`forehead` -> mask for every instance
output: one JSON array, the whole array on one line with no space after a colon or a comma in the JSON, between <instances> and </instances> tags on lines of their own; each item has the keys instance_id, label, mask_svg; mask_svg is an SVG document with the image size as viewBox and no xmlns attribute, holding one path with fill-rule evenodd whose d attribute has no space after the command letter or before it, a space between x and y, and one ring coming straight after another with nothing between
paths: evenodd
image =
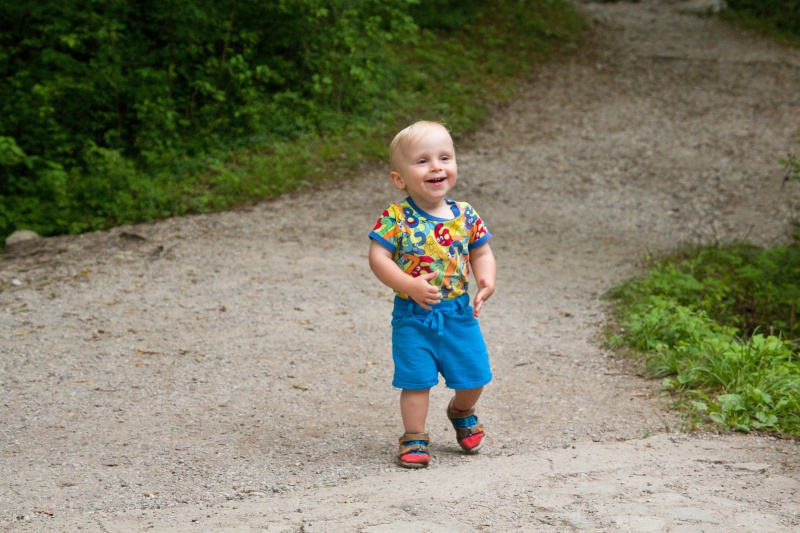
<instances>
[{"instance_id":1,"label":"forehead","mask_svg":"<svg viewBox=\"0 0 800 533\"><path fill-rule=\"evenodd\" d=\"M452 139L448 131L442 124L429 121L420 121L409 126L397 134L390 145L390 159L392 167L395 168L400 164L400 160L410 157L415 157L408 152L413 152L429 142L435 142L438 148L445 147L445 149L452 151L454 156L454 149Z\"/></svg>"},{"instance_id":2,"label":"forehead","mask_svg":"<svg viewBox=\"0 0 800 533\"><path fill-rule=\"evenodd\" d=\"M414 131L410 131L402 138L398 144L403 151L413 151L417 149L428 148L432 146L438 147L443 145L452 149L453 144L452 139L447 129L437 123L432 125L426 125L418 128Z\"/></svg>"}]
</instances>

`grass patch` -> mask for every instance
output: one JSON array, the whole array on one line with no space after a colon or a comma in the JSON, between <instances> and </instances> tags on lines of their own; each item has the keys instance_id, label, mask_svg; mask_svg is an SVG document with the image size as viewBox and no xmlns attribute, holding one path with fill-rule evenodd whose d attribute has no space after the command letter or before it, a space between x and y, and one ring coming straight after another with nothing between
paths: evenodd
<instances>
[{"instance_id":1,"label":"grass patch","mask_svg":"<svg viewBox=\"0 0 800 533\"><path fill-rule=\"evenodd\" d=\"M800 336L797 313L800 304L800 245L795 242L790 245L764 249L743 243L690 249L651 264L644 275L611 290L604 296L615 303L615 327L609 331L609 345L615 349L626 349L642 356L648 376L662 378L665 391L693 424L712 422L724 428L746 432L758 430L796 437L800 436Z\"/></svg>"},{"instance_id":2,"label":"grass patch","mask_svg":"<svg viewBox=\"0 0 800 533\"><path fill-rule=\"evenodd\" d=\"M727 9L718 15L721 19L764 36L774 41L787 45L800 48L800 35L793 31L784 28L779 17L775 16L756 16L746 10Z\"/></svg>"}]
</instances>

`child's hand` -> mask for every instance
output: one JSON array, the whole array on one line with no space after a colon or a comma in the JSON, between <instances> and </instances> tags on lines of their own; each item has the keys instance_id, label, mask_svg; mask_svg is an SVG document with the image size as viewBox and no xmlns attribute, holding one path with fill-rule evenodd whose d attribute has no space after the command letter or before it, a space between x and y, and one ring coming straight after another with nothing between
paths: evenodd
<instances>
[{"instance_id":1,"label":"child's hand","mask_svg":"<svg viewBox=\"0 0 800 533\"><path fill-rule=\"evenodd\" d=\"M473 309L473 317L478 318L483 303L490 298L494 291L494 285L489 283L485 277L479 280L480 288L474 300Z\"/></svg>"},{"instance_id":2,"label":"child's hand","mask_svg":"<svg viewBox=\"0 0 800 533\"><path fill-rule=\"evenodd\" d=\"M405 293L418 304L426 310L432 309L432 305L439 303L442 297L442 295L438 288L430 283L438 274L437 272L430 272L413 278L409 290Z\"/></svg>"}]
</instances>

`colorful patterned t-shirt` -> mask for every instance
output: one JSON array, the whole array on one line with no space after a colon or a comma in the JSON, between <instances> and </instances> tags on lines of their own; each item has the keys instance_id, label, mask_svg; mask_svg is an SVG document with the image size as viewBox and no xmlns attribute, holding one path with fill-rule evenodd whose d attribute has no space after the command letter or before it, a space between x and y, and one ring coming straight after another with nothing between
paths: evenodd
<instances>
[{"instance_id":1,"label":"colorful patterned t-shirt","mask_svg":"<svg viewBox=\"0 0 800 533\"><path fill-rule=\"evenodd\" d=\"M440 218L424 213L410 197L399 203L389 205L378 220L369 237L385 247L391 252L396 263L403 271L415 277L426 273L437 272L438 274L431 282L440 289L444 299L456 298L468 292L469 254L470 250L486 243L492 236L474 209L467 203L445 199L453 213L453 219ZM408 299L407 295L396 291L397 296Z\"/></svg>"}]
</instances>

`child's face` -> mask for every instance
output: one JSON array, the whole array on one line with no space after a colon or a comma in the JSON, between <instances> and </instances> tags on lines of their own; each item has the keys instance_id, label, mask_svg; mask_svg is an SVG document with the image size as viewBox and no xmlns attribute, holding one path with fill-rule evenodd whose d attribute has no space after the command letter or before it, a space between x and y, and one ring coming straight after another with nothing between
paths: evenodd
<instances>
[{"instance_id":1,"label":"child's face","mask_svg":"<svg viewBox=\"0 0 800 533\"><path fill-rule=\"evenodd\" d=\"M415 203L424 209L431 210L444 204L444 200L457 181L457 167L453 142L451 136L444 127L433 127L415 140L402 147L399 151L395 168L390 175L395 187L406 191Z\"/></svg>"}]
</instances>

